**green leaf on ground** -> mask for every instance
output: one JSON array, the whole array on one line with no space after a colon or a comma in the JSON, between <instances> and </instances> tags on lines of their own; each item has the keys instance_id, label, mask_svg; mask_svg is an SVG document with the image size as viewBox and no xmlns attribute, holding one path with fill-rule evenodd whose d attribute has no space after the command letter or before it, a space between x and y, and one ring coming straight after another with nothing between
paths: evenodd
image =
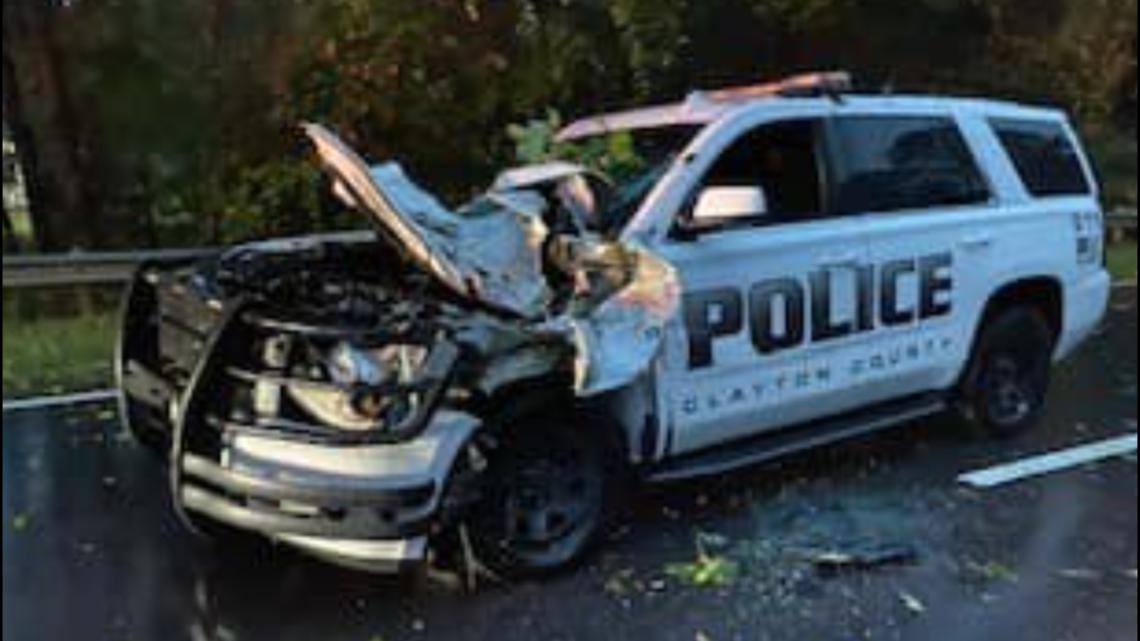
<instances>
[{"instance_id":1,"label":"green leaf on ground","mask_svg":"<svg viewBox=\"0 0 1140 641\"><path fill-rule=\"evenodd\" d=\"M11 524L12 529L16 532L22 532L28 529L30 522L30 517L25 513L20 513L13 516Z\"/></svg>"},{"instance_id":2,"label":"green leaf on ground","mask_svg":"<svg viewBox=\"0 0 1140 641\"><path fill-rule=\"evenodd\" d=\"M739 564L723 556L702 554L693 562L670 564L666 569L666 574L671 577L688 585L696 587L725 587L733 584L739 575Z\"/></svg>"},{"instance_id":3,"label":"green leaf on ground","mask_svg":"<svg viewBox=\"0 0 1140 641\"><path fill-rule=\"evenodd\" d=\"M1011 583L1015 583L1019 581L1019 576L1016 570L1006 565L992 561L985 564L980 564L971 562L969 568L984 579L992 582L997 581Z\"/></svg>"}]
</instances>

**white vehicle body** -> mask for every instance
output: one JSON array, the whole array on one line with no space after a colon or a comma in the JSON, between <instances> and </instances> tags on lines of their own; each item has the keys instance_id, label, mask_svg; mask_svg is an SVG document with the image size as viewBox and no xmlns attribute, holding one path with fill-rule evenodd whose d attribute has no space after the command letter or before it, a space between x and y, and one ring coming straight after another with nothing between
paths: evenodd
<instances>
[{"instance_id":1,"label":"white vehicle body","mask_svg":"<svg viewBox=\"0 0 1140 641\"><path fill-rule=\"evenodd\" d=\"M953 388L965 370L987 306L1002 290L1026 281L1049 279L1061 289L1063 315L1055 359L1065 358L1091 334L1106 312L1111 279L1099 260L1082 262L1076 251L1082 232L1096 248L1103 240L1101 205L1092 168L1062 112L997 102L919 97L847 97L838 101L828 98L781 98L760 100L725 111L720 105L708 109L708 124L661 182L623 235L650 248L677 268L685 294L715 288L744 290L758 282L783 276L801 281L807 291L809 273L829 271L834 320L854 320L857 268L947 252L953 265L942 269L954 285L948 295L953 313L930 321L893 328L877 323L874 329L820 344L806 343L771 356L757 355L745 328L714 343L714 367L692 370L685 355L692 340L680 315L669 324L663 355L649 376L664 434L651 457L662 460L741 438L847 412L880 401ZM807 118L825 120L863 117L940 118L958 128L991 192L987 200L972 205L861 212L814 221L728 230L679 241L669 232L714 162L741 137L758 128ZM1038 198L1030 194L990 123L995 120L1056 124L1072 141L1092 190L1085 195ZM917 303L917 274L898 281L904 306ZM922 344L923 357L895 362L898 352ZM885 357L889 367L861 369L857 363ZM796 385L796 377L811 376L811 385ZM702 115L689 114L687 122L701 122ZM812 318L805 319L805 332L812 333ZM822 368L830 373L822 383L818 378ZM661 126L677 121L666 115ZM766 386L768 393L757 393L757 385Z\"/></svg>"}]
</instances>

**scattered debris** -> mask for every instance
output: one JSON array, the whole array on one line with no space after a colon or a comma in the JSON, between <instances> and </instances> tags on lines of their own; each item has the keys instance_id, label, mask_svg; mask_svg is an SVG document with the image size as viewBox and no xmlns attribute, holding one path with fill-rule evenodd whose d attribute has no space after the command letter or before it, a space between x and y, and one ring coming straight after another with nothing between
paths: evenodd
<instances>
[{"instance_id":1,"label":"scattered debris","mask_svg":"<svg viewBox=\"0 0 1140 641\"><path fill-rule=\"evenodd\" d=\"M625 569L616 573L607 580L603 588L606 593L614 596L623 597L637 590L638 584L635 578L635 571L632 569Z\"/></svg>"},{"instance_id":2,"label":"scattered debris","mask_svg":"<svg viewBox=\"0 0 1140 641\"><path fill-rule=\"evenodd\" d=\"M609 542L614 543L624 540L632 532L632 528L628 525L623 525L608 535Z\"/></svg>"},{"instance_id":3,"label":"scattered debris","mask_svg":"<svg viewBox=\"0 0 1140 641\"><path fill-rule=\"evenodd\" d=\"M811 556L811 561L820 572L833 573L845 571L864 571L891 565L909 565L917 562L919 554L913 546L901 544L878 544L874 545L854 546L847 550L833 550L816 553Z\"/></svg>"},{"instance_id":4,"label":"scattered debris","mask_svg":"<svg viewBox=\"0 0 1140 641\"><path fill-rule=\"evenodd\" d=\"M908 592L903 591L899 593L899 597L904 606L913 614L920 615L927 613L927 607L921 600Z\"/></svg>"},{"instance_id":5,"label":"scattered debris","mask_svg":"<svg viewBox=\"0 0 1140 641\"><path fill-rule=\"evenodd\" d=\"M1103 574L1095 570L1079 568L1061 570L1057 574L1062 578L1080 581L1098 581L1103 579Z\"/></svg>"},{"instance_id":6,"label":"scattered debris","mask_svg":"<svg viewBox=\"0 0 1140 641\"><path fill-rule=\"evenodd\" d=\"M723 535L713 532L703 532L698 532L697 537L702 549L706 550L711 549L723 550L729 547L731 542L728 538Z\"/></svg>"},{"instance_id":7,"label":"scattered debris","mask_svg":"<svg viewBox=\"0 0 1140 641\"><path fill-rule=\"evenodd\" d=\"M425 570L425 578L432 584L450 592L461 592L468 589L462 577L454 571L446 569L442 569L429 563ZM359 609L363 611L366 607L362 599L357 605Z\"/></svg>"}]
</instances>

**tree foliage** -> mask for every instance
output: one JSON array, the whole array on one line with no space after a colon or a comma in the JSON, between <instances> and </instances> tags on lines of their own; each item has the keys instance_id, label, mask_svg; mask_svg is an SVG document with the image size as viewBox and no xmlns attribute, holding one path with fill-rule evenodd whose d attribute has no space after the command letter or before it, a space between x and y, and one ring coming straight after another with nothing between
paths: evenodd
<instances>
[{"instance_id":1,"label":"tree foliage","mask_svg":"<svg viewBox=\"0 0 1140 641\"><path fill-rule=\"evenodd\" d=\"M227 242L234 239L339 227L350 223L326 196L296 125L302 121L326 122L373 159L399 158L415 177L452 200L465 199L506 162L553 153L538 128L559 124L541 117L553 106L569 116L683 95L688 89L754 81L811 69L847 68L869 87L992 94L1066 105L1092 128L1134 126L1136 94L1136 0L320 0L4 0L4 119L11 125L28 177L41 244L53 247ZM513 121L532 125L506 131ZM620 149L598 151L602 159Z\"/></svg>"}]
</instances>

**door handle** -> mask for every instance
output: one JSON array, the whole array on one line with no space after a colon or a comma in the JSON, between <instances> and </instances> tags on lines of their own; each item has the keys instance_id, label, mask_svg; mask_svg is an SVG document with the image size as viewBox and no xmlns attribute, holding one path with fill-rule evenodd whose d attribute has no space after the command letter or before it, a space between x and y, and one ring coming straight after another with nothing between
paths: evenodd
<instances>
[{"instance_id":1,"label":"door handle","mask_svg":"<svg viewBox=\"0 0 1140 641\"><path fill-rule=\"evenodd\" d=\"M976 234L964 238L960 241L960 245L963 249L970 250L985 250L991 248L994 243L994 239L992 235L988 234Z\"/></svg>"},{"instance_id":2,"label":"door handle","mask_svg":"<svg viewBox=\"0 0 1140 641\"><path fill-rule=\"evenodd\" d=\"M827 270L854 269L860 267L860 255L853 250L848 252L841 252L831 255L827 255L821 258L817 263L818 268Z\"/></svg>"}]
</instances>

